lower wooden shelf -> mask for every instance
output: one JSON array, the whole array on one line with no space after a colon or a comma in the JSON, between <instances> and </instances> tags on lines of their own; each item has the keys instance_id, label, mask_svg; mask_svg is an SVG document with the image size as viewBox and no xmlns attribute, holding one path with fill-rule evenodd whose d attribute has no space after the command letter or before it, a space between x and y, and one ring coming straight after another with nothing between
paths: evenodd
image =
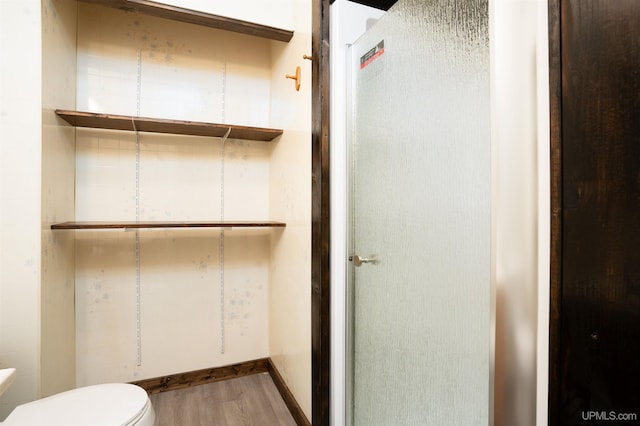
<instances>
[{"instance_id":1,"label":"lower wooden shelf","mask_svg":"<svg viewBox=\"0 0 640 426\"><path fill-rule=\"evenodd\" d=\"M159 133L197 136L222 137L229 132L228 137L232 139L243 139L259 141L270 141L283 134L283 130L279 129L201 122L121 115L57 109L55 113L71 125L77 127L82 127L102 129Z\"/></svg>"},{"instance_id":2,"label":"lower wooden shelf","mask_svg":"<svg viewBox=\"0 0 640 426\"><path fill-rule=\"evenodd\" d=\"M261 228L286 227L286 223L271 221L167 221L163 222L157 221L111 221L107 222L95 221L70 221L50 225L52 230L78 230L121 229L146 229L169 228Z\"/></svg>"}]
</instances>

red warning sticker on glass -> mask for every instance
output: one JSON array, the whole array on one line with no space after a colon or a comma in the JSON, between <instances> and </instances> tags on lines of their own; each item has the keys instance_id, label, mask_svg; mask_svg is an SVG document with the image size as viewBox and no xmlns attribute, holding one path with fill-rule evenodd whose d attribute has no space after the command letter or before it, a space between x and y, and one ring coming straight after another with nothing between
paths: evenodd
<instances>
[{"instance_id":1,"label":"red warning sticker on glass","mask_svg":"<svg viewBox=\"0 0 640 426\"><path fill-rule=\"evenodd\" d=\"M384 40L381 40L376 46L371 49L360 58L360 69L364 69L368 65L379 57L384 53Z\"/></svg>"}]
</instances>

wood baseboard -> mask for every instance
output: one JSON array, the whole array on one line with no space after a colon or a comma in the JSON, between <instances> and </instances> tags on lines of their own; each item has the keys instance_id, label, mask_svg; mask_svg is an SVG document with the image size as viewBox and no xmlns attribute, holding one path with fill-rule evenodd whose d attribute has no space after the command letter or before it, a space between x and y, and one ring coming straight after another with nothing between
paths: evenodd
<instances>
[{"instance_id":1,"label":"wood baseboard","mask_svg":"<svg viewBox=\"0 0 640 426\"><path fill-rule=\"evenodd\" d=\"M236 378L269 371L269 358L254 360L221 367L200 370L160 377L137 381L131 383L141 387L146 390L148 394L155 394L163 392L176 390L209 383Z\"/></svg>"},{"instance_id":2,"label":"wood baseboard","mask_svg":"<svg viewBox=\"0 0 640 426\"><path fill-rule=\"evenodd\" d=\"M310 426L310 423L271 359L267 357L226 366L200 370L132 382L130 383L141 386L149 395L170 391L226 380L262 373L268 373L272 379L296 423L300 426Z\"/></svg>"},{"instance_id":3,"label":"wood baseboard","mask_svg":"<svg viewBox=\"0 0 640 426\"><path fill-rule=\"evenodd\" d=\"M267 361L268 365L268 371L272 379L284 401L298 426L311 426L311 424L305 415L303 411L291 392L283 378L280 374L272 360L268 357Z\"/></svg>"}]
</instances>

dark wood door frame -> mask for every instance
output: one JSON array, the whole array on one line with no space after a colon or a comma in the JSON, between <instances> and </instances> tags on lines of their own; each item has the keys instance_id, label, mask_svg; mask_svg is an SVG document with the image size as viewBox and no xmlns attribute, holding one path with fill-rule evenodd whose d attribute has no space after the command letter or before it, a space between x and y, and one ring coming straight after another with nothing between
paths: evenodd
<instances>
[{"instance_id":1,"label":"dark wood door frame","mask_svg":"<svg viewBox=\"0 0 640 426\"><path fill-rule=\"evenodd\" d=\"M330 298L331 294L330 267L330 183L329 142L330 120L329 101L330 85L329 14L330 0L312 0L312 50L313 54L312 75L312 229L311 291L312 357L312 424L318 426L330 424L330 357L331 353L330 342Z\"/></svg>"},{"instance_id":2,"label":"dark wood door frame","mask_svg":"<svg viewBox=\"0 0 640 426\"><path fill-rule=\"evenodd\" d=\"M640 67L640 4L633 0L607 1L549 0L551 143L551 274L549 380L549 426L614 423L637 424L640 420L640 369L637 362L640 357L640 197L640 79L637 71Z\"/></svg>"},{"instance_id":3,"label":"dark wood door frame","mask_svg":"<svg viewBox=\"0 0 640 426\"><path fill-rule=\"evenodd\" d=\"M560 357L560 296L562 241L561 237L562 225L562 180L561 172L562 168L561 147L562 128L561 123L561 89L560 0L549 0L548 4L549 18L549 61L550 109L550 166L551 170L550 229L551 233L550 262L550 318L549 341L550 345L549 358L549 419L556 417L558 412L560 373L560 365L558 361Z\"/></svg>"}]
</instances>

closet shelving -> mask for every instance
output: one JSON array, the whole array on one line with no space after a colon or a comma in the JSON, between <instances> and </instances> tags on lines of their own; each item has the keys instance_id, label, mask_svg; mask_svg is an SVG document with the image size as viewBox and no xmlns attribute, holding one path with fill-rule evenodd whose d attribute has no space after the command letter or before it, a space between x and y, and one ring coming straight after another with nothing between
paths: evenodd
<instances>
[{"instance_id":1,"label":"closet shelving","mask_svg":"<svg viewBox=\"0 0 640 426\"><path fill-rule=\"evenodd\" d=\"M293 31L273 27L201 12L148 0L80 0L84 2L98 4L127 11L133 11L153 16L215 28L280 41L286 42L290 41L293 35Z\"/></svg>"},{"instance_id":2,"label":"closet shelving","mask_svg":"<svg viewBox=\"0 0 640 426\"><path fill-rule=\"evenodd\" d=\"M110 222L88 221L82 221L76 222L70 221L51 225L51 229L58 230L87 230L110 229L146 229L169 228L244 228L266 227L269 228L286 227L286 223L271 221L169 221L165 222L153 221L118 221Z\"/></svg>"},{"instance_id":3,"label":"closet shelving","mask_svg":"<svg viewBox=\"0 0 640 426\"><path fill-rule=\"evenodd\" d=\"M198 122L118 115L66 110L56 110L56 114L73 126L117 130L188 135L192 136L227 137L235 139L247 139L259 141L271 141L284 132L279 129L241 126L202 122ZM285 227L286 223L271 221L104 221L69 221L50 225L52 230L145 229L170 228L270 228Z\"/></svg>"},{"instance_id":4,"label":"closet shelving","mask_svg":"<svg viewBox=\"0 0 640 426\"><path fill-rule=\"evenodd\" d=\"M83 127L101 129L213 137L228 137L232 139L242 139L268 142L283 134L283 130L279 129L168 119L110 114L57 109L56 114L74 127ZM206 13L146 0L80 0L86 3L92 3L122 10L141 13L152 16L214 28L285 42L290 41L293 35L292 31ZM52 230L145 229L172 228L285 228L285 223L272 221L69 221L50 225Z\"/></svg>"},{"instance_id":5,"label":"closet shelving","mask_svg":"<svg viewBox=\"0 0 640 426\"><path fill-rule=\"evenodd\" d=\"M56 114L73 126L115 130L176 134L193 136L228 137L235 139L245 139L269 142L284 132L280 129L231 125L223 124L119 115L67 110L56 110ZM55 223L51 225L51 230L146 229L171 228L272 228L285 227L286 223L271 221L103 221L70 221L61 223Z\"/></svg>"},{"instance_id":6,"label":"closet shelving","mask_svg":"<svg viewBox=\"0 0 640 426\"><path fill-rule=\"evenodd\" d=\"M282 130L276 129L201 122L118 115L66 110L55 110L56 114L73 126L80 127L159 133L197 136L222 137L230 130L228 137L232 139L243 139L259 141L271 141L282 134Z\"/></svg>"},{"instance_id":7,"label":"closet shelving","mask_svg":"<svg viewBox=\"0 0 640 426\"><path fill-rule=\"evenodd\" d=\"M138 117L67 110L56 110L56 114L73 126L103 129L188 135L192 136L229 137L235 139L246 139L260 141L271 141L284 132L280 129L242 126L212 123L142 117ZM125 221L70 221L61 223L55 223L50 226L52 230L143 229L172 228L270 228L285 227L286 223L271 221Z\"/></svg>"}]
</instances>

